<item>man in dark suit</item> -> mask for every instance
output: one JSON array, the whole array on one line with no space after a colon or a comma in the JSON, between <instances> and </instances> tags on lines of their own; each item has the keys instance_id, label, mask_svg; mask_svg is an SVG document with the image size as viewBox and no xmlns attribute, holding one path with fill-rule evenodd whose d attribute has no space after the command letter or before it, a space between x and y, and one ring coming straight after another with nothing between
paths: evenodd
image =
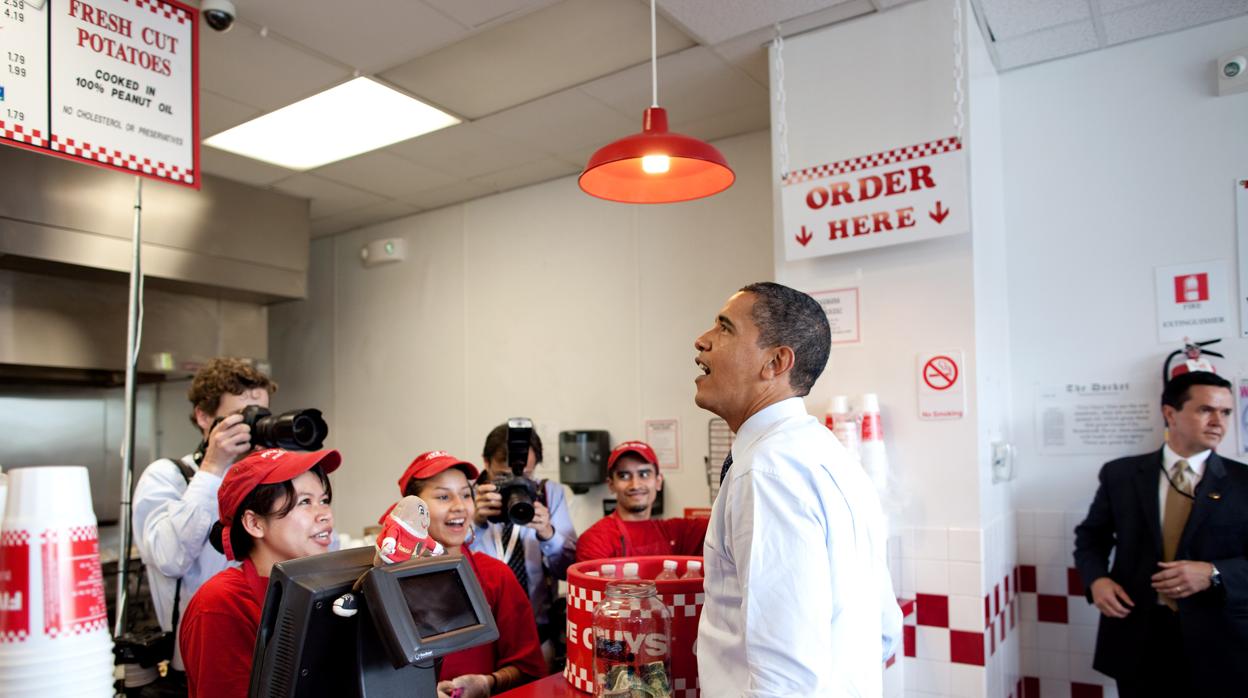
<instances>
[{"instance_id":1,"label":"man in dark suit","mask_svg":"<svg viewBox=\"0 0 1248 698\"><path fill-rule=\"evenodd\" d=\"M1151 696L1248 696L1248 466L1212 452L1233 425L1231 383L1209 372L1191 372L1172 379L1162 393L1162 411L1168 430L1162 451L1114 460L1101 468L1099 488L1085 520L1076 529L1075 561L1089 599L1102 612L1093 667L1117 680L1120 697Z\"/></svg>"}]
</instances>

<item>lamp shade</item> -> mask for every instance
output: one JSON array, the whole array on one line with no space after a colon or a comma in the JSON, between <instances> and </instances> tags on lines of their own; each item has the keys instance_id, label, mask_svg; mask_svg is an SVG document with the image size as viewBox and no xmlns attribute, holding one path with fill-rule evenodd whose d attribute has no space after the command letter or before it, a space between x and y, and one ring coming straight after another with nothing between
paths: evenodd
<instances>
[{"instance_id":1,"label":"lamp shade","mask_svg":"<svg viewBox=\"0 0 1248 698\"><path fill-rule=\"evenodd\" d=\"M709 144L697 139L668 131L666 110L659 107L649 107L644 114L643 131L610 143L594 153L579 178L579 185L583 191L595 197L623 203L673 203L711 196L728 188L735 180L735 175L720 152Z\"/></svg>"}]
</instances>

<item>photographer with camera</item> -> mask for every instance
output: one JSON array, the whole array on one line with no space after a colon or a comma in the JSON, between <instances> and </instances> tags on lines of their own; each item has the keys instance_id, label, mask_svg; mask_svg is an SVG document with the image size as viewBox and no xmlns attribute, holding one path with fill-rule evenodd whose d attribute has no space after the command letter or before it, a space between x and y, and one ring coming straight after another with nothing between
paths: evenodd
<instances>
[{"instance_id":1,"label":"photographer with camera","mask_svg":"<svg viewBox=\"0 0 1248 698\"><path fill-rule=\"evenodd\" d=\"M542 441L528 419L512 419L492 430L486 438L482 455L486 466L476 488L473 538L469 546L471 550L489 555L507 564L525 590L532 606L544 655L549 663L555 652L554 643L561 629L562 614L556 610L552 619L552 604L557 594L558 580L565 579L568 566L574 561L577 539L563 486L550 480L535 482L530 478L542 458Z\"/></svg>"},{"instance_id":2,"label":"photographer with camera","mask_svg":"<svg viewBox=\"0 0 1248 698\"><path fill-rule=\"evenodd\" d=\"M178 618L200 585L228 566L225 557L208 543L209 530L218 518L218 491L228 468L252 450L251 431L241 413L248 405L266 408L278 384L241 359L222 357L207 362L195 375L187 396L193 407L190 417L203 438L194 452L179 459L162 458L150 464L138 480L133 499L134 540L146 569L155 613L165 637L136 651L142 664L171 659L167 675L143 689L141 696L185 696L187 689L183 663L174 640Z\"/></svg>"}]
</instances>

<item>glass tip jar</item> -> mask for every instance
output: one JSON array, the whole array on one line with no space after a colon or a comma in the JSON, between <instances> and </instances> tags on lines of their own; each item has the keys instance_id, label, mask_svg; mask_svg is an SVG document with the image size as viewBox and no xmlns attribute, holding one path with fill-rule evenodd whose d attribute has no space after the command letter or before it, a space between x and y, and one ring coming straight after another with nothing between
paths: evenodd
<instances>
[{"instance_id":1,"label":"glass tip jar","mask_svg":"<svg viewBox=\"0 0 1248 698\"><path fill-rule=\"evenodd\" d=\"M607 584L604 599L595 607L593 623L594 651L594 696L601 698L671 698L670 663L671 613L659 596L654 582L645 580L620 580Z\"/></svg>"}]
</instances>

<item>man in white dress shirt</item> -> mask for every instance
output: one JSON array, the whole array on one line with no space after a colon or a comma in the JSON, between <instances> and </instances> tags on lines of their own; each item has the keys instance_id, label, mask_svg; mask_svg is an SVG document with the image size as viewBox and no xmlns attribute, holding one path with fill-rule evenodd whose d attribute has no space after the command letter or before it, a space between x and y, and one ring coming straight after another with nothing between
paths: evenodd
<instances>
[{"instance_id":1,"label":"man in white dress shirt","mask_svg":"<svg viewBox=\"0 0 1248 698\"><path fill-rule=\"evenodd\" d=\"M886 565L886 525L878 498L869 480L825 426L807 414L803 399L824 369L830 349L830 330L822 307L810 296L779 284L765 282L748 285L729 299L710 329L697 338L696 404L724 418L736 435L713 511L705 545L705 600L696 646L702 695L759 697L882 696L883 661L894 651L901 634L901 618Z\"/></svg>"}]
</instances>

